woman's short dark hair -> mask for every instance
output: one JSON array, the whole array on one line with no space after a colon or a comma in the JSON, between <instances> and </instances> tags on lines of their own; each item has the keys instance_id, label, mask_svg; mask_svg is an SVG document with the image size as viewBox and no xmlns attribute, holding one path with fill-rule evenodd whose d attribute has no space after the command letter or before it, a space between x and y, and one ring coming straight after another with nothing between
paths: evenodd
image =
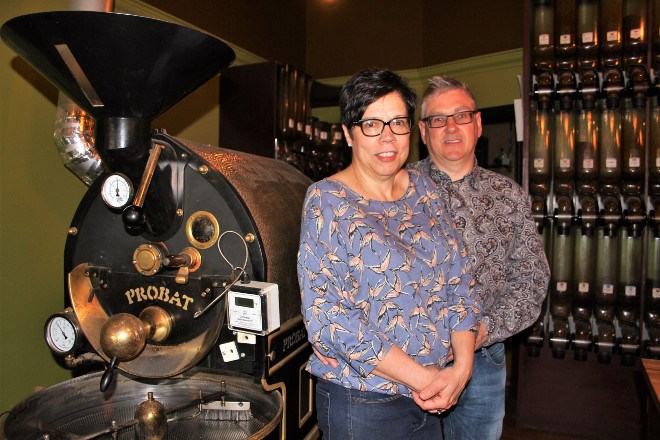
<instances>
[{"instance_id":1,"label":"woman's short dark hair","mask_svg":"<svg viewBox=\"0 0 660 440\"><path fill-rule=\"evenodd\" d=\"M361 119L368 106L379 99L393 92L399 93L406 106L408 117L413 119L415 114L417 98L416 92L407 85L407 81L397 74L387 69L375 68L369 68L356 73L342 88L339 97L342 124L346 126L350 132L353 123Z\"/></svg>"}]
</instances>

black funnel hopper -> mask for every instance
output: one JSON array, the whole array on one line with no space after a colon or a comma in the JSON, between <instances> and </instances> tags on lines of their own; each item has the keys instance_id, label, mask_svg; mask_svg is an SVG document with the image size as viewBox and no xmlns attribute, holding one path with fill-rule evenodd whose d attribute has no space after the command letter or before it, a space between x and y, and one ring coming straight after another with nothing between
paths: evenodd
<instances>
[{"instance_id":1,"label":"black funnel hopper","mask_svg":"<svg viewBox=\"0 0 660 440\"><path fill-rule=\"evenodd\" d=\"M96 124L95 148L110 170L114 169L115 161L143 161L150 147L151 123L154 119L211 78L235 59L235 53L229 46L212 36L183 26L154 19L124 14L84 11L38 13L16 17L5 23L0 30L0 36L18 54L83 109L94 117Z\"/></svg>"}]
</instances>

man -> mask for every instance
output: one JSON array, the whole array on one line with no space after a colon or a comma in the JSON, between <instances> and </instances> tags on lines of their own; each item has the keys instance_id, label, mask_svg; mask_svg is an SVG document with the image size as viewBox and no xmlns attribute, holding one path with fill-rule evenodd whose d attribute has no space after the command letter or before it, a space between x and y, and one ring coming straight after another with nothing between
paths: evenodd
<instances>
[{"instance_id":1,"label":"man","mask_svg":"<svg viewBox=\"0 0 660 440\"><path fill-rule=\"evenodd\" d=\"M476 440L497 439L501 436L505 407L506 362L503 341L531 325L539 316L549 281L548 264L532 218L527 193L513 180L478 166L474 153L477 141L482 132L481 117L472 94L464 83L449 77L437 76L432 78L423 96L419 126L422 139L429 151L429 157L410 166L424 171L434 180L458 229L462 234L471 259L476 280L476 296L482 307L483 318L477 338L472 377L456 405L443 414L443 431L445 440ZM437 390L427 389L419 393L419 404L435 395Z\"/></svg>"}]
</instances>

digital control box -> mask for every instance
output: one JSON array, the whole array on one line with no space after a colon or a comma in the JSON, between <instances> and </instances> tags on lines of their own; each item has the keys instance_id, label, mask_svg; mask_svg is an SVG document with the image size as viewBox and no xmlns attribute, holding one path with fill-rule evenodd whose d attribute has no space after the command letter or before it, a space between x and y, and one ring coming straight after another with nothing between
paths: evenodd
<instances>
[{"instance_id":1,"label":"digital control box","mask_svg":"<svg viewBox=\"0 0 660 440\"><path fill-rule=\"evenodd\" d=\"M278 284L254 281L246 283L238 283L231 287L228 293L228 328L236 331L261 335L265 335L272 332L280 327L279 294Z\"/></svg>"}]
</instances>

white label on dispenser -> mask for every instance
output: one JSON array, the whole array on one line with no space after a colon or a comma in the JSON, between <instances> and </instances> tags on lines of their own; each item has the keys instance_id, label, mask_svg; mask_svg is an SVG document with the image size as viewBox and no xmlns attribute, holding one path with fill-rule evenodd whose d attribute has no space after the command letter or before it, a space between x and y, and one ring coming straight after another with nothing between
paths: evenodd
<instances>
[{"instance_id":1,"label":"white label on dispenser","mask_svg":"<svg viewBox=\"0 0 660 440\"><path fill-rule=\"evenodd\" d=\"M323 140L327 140L328 136L328 133L324 131L321 131L320 134L320 139Z\"/></svg>"},{"instance_id":2,"label":"white label on dispenser","mask_svg":"<svg viewBox=\"0 0 660 440\"><path fill-rule=\"evenodd\" d=\"M594 165L594 163L593 159L584 159L583 162L583 168L586 169L593 169Z\"/></svg>"},{"instance_id":3,"label":"white label on dispenser","mask_svg":"<svg viewBox=\"0 0 660 440\"><path fill-rule=\"evenodd\" d=\"M653 288L652 291L652 297L655 299L660 298L660 288Z\"/></svg>"},{"instance_id":4,"label":"white label on dispenser","mask_svg":"<svg viewBox=\"0 0 660 440\"><path fill-rule=\"evenodd\" d=\"M569 34L564 34L560 35L560 44L563 45L570 44L571 42L571 35Z\"/></svg>"},{"instance_id":5,"label":"white label on dispenser","mask_svg":"<svg viewBox=\"0 0 660 440\"><path fill-rule=\"evenodd\" d=\"M582 293L587 293L589 290L589 283L587 282L580 282L578 285L578 291Z\"/></svg>"},{"instance_id":6,"label":"white label on dispenser","mask_svg":"<svg viewBox=\"0 0 660 440\"><path fill-rule=\"evenodd\" d=\"M592 32L586 32L582 33L582 42L585 43L590 43L594 42L594 33Z\"/></svg>"},{"instance_id":7,"label":"white label on dispenser","mask_svg":"<svg viewBox=\"0 0 660 440\"><path fill-rule=\"evenodd\" d=\"M294 128L295 124L293 119L291 118L289 118L288 121L288 127L292 129Z\"/></svg>"},{"instance_id":8,"label":"white label on dispenser","mask_svg":"<svg viewBox=\"0 0 660 440\"><path fill-rule=\"evenodd\" d=\"M656 161L655 165L656 167L660 167L660 154L657 158L656 156L655 163Z\"/></svg>"},{"instance_id":9,"label":"white label on dispenser","mask_svg":"<svg viewBox=\"0 0 660 440\"><path fill-rule=\"evenodd\" d=\"M540 34L538 38L539 38L539 45L546 45L550 44L550 35L548 34Z\"/></svg>"},{"instance_id":10,"label":"white label on dispenser","mask_svg":"<svg viewBox=\"0 0 660 440\"><path fill-rule=\"evenodd\" d=\"M558 281L556 285L556 290L559 292L565 292L567 289L567 283L562 281Z\"/></svg>"},{"instance_id":11,"label":"white label on dispenser","mask_svg":"<svg viewBox=\"0 0 660 440\"><path fill-rule=\"evenodd\" d=\"M625 291L624 289L625 296L635 296L636 294L636 286L625 286Z\"/></svg>"},{"instance_id":12,"label":"white label on dispenser","mask_svg":"<svg viewBox=\"0 0 660 440\"><path fill-rule=\"evenodd\" d=\"M602 291L603 294L613 294L614 292L614 285L612 284L603 284Z\"/></svg>"},{"instance_id":13,"label":"white label on dispenser","mask_svg":"<svg viewBox=\"0 0 660 440\"><path fill-rule=\"evenodd\" d=\"M615 158L606 158L606 168L616 168L617 166L617 159Z\"/></svg>"},{"instance_id":14,"label":"white label on dispenser","mask_svg":"<svg viewBox=\"0 0 660 440\"><path fill-rule=\"evenodd\" d=\"M296 127L297 131L302 131L303 127L303 126L302 122L298 122Z\"/></svg>"},{"instance_id":15,"label":"white label on dispenser","mask_svg":"<svg viewBox=\"0 0 660 440\"><path fill-rule=\"evenodd\" d=\"M544 159L542 158L535 158L533 162L534 168L543 168L544 166Z\"/></svg>"},{"instance_id":16,"label":"white label on dispenser","mask_svg":"<svg viewBox=\"0 0 660 440\"><path fill-rule=\"evenodd\" d=\"M640 167L641 163L641 159L638 157L630 157L629 160L629 166L632 168L636 168Z\"/></svg>"},{"instance_id":17,"label":"white label on dispenser","mask_svg":"<svg viewBox=\"0 0 660 440\"><path fill-rule=\"evenodd\" d=\"M618 41L619 39L619 32L616 30L611 30L613 31L608 31L606 34L606 40L609 41Z\"/></svg>"},{"instance_id":18,"label":"white label on dispenser","mask_svg":"<svg viewBox=\"0 0 660 440\"><path fill-rule=\"evenodd\" d=\"M335 131L334 138L336 140L341 140L342 138L342 133L338 131L336 133Z\"/></svg>"},{"instance_id":19,"label":"white label on dispenser","mask_svg":"<svg viewBox=\"0 0 660 440\"><path fill-rule=\"evenodd\" d=\"M639 39L641 36L641 30L640 28L630 29L630 38L633 39Z\"/></svg>"},{"instance_id":20,"label":"white label on dispenser","mask_svg":"<svg viewBox=\"0 0 660 440\"><path fill-rule=\"evenodd\" d=\"M560 168L570 168L571 164L571 160L568 158L563 158L561 159L560 160Z\"/></svg>"}]
</instances>

